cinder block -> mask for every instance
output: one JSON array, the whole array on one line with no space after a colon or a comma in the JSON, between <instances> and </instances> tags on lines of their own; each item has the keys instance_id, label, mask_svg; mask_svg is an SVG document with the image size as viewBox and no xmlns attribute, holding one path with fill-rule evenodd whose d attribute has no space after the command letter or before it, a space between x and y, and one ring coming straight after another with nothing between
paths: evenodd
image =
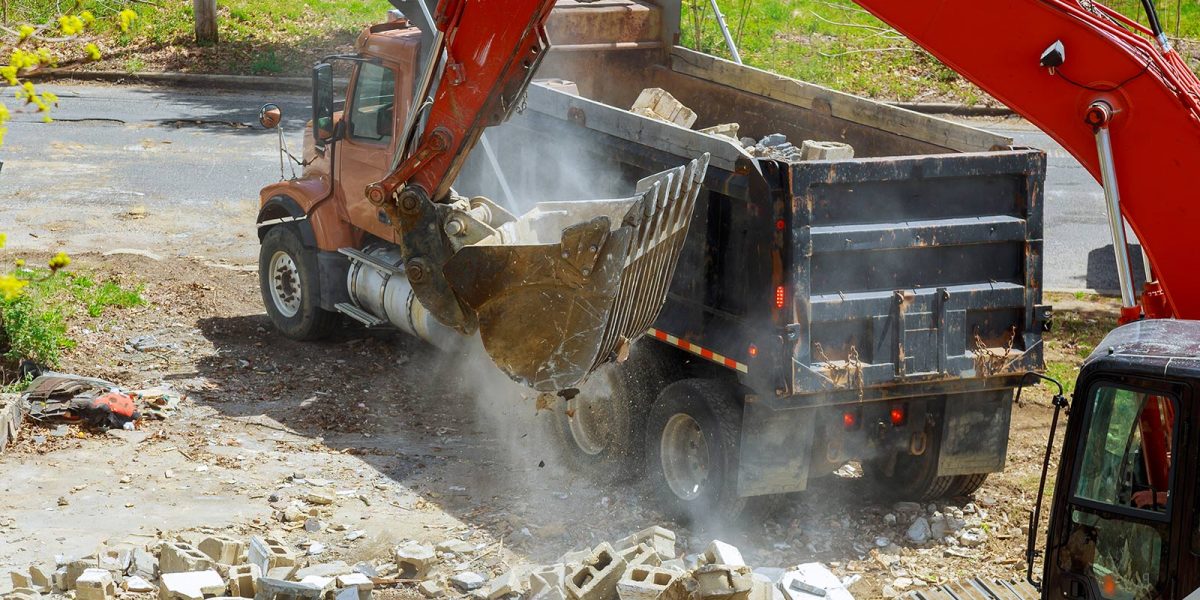
<instances>
[{"instance_id":1,"label":"cinder block","mask_svg":"<svg viewBox=\"0 0 1200 600\"><path fill-rule=\"evenodd\" d=\"M30 588L15 588L3 596L5 600L40 600L42 596L41 593L34 589Z\"/></svg>"},{"instance_id":2,"label":"cinder block","mask_svg":"<svg viewBox=\"0 0 1200 600\"><path fill-rule=\"evenodd\" d=\"M617 590L620 600L656 600L662 595L679 575L677 572L651 566L635 566L626 570L624 575L617 584Z\"/></svg>"},{"instance_id":3,"label":"cinder block","mask_svg":"<svg viewBox=\"0 0 1200 600\"><path fill-rule=\"evenodd\" d=\"M133 556L134 546L127 544L112 546L101 546L97 552L98 562L98 567L114 573L123 574L128 572L133 560Z\"/></svg>"},{"instance_id":4,"label":"cinder block","mask_svg":"<svg viewBox=\"0 0 1200 600\"><path fill-rule=\"evenodd\" d=\"M421 578L425 576L436 560L436 554L433 548L413 542L409 542L398 547L394 551L394 560L401 571L401 577L408 578Z\"/></svg>"},{"instance_id":5,"label":"cinder block","mask_svg":"<svg viewBox=\"0 0 1200 600\"><path fill-rule=\"evenodd\" d=\"M76 595L76 600L111 600L116 597L117 589L111 573L107 569L95 568L88 568L77 579L75 583Z\"/></svg>"},{"instance_id":6,"label":"cinder block","mask_svg":"<svg viewBox=\"0 0 1200 600\"><path fill-rule=\"evenodd\" d=\"M343 561L332 561L334 562L316 564L301 568L296 571L292 577L292 579L301 581L310 576L318 576L328 578L334 578L338 576L353 573L355 569Z\"/></svg>"},{"instance_id":7,"label":"cinder block","mask_svg":"<svg viewBox=\"0 0 1200 600\"><path fill-rule=\"evenodd\" d=\"M50 593L53 588L53 568L48 565L31 565L29 568L29 578L31 582L30 588L42 594Z\"/></svg>"},{"instance_id":8,"label":"cinder block","mask_svg":"<svg viewBox=\"0 0 1200 600\"><path fill-rule=\"evenodd\" d=\"M567 596L575 600L613 600L617 598L616 585L626 568L626 562L608 543L602 543L594 549L593 553L581 564L580 568L574 570L567 576L566 585Z\"/></svg>"},{"instance_id":9,"label":"cinder block","mask_svg":"<svg viewBox=\"0 0 1200 600\"><path fill-rule=\"evenodd\" d=\"M207 556L199 551L194 545L182 542L171 541L160 544L159 565L160 572L164 574L171 573L196 572L205 571L214 567L214 562Z\"/></svg>"},{"instance_id":10,"label":"cinder block","mask_svg":"<svg viewBox=\"0 0 1200 600\"><path fill-rule=\"evenodd\" d=\"M265 574L269 573L272 568L294 566L297 562L297 555L283 542L274 538L255 536L251 538L248 550L248 562L259 567L260 571Z\"/></svg>"},{"instance_id":11,"label":"cinder block","mask_svg":"<svg viewBox=\"0 0 1200 600\"><path fill-rule=\"evenodd\" d=\"M694 571L693 576L697 582L697 596L704 600L747 600L753 587L753 579L751 570L745 566L736 567L724 565L705 565Z\"/></svg>"},{"instance_id":12,"label":"cinder block","mask_svg":"<svg viewBox=\"0 0 1200 600\"><path fill-rule=\"evenodd\" d=\"M28 588L32 589L32 580L28 574L15 570L10 572L10 577L12 582L12 586L14 589L19 588Z\"/></svg>"},{"instance_id":13,"label":"cinder block","mask_svg":"<svg viewBox=\"0 0 1200 600\"><path fill-rule=\"evenodd\" d=\"M566 572L565 566L562 562L550 565L542 566L538 567L531 571L529 581L531 597L537 597L544 592L548 592L555 590L561 595L565 594L565 588L564 588Z\"/></svg>"},{"instance_id":14,"label":"cinder block","mask_svg":"<svg viewBox=\"0 0 1200 600\"><path fill-rule=\"evenodd\" d=\"M222 536L210 536L201 541L198 545L198 549L216 563L233 566L241 564L243 554L245 550L245 545L242 541Z\"/></svg>"},{"instance_id":15,"label":"cinder block","mask_svg":"<svg viewBox=\"0 0 1200 600\"><path fill-rule=\"evenodd\" d=\"M324 594L324 590L314 585L296 582L291 582L266 577L259 579L256 600L321 600Z\"/></svg>"},{"instance_id":16,"label":"cinder block","mask_svg":"<svg viewBox=\"0 0 1200 600\"><path fill-rule=\"evenodd\" d=\"M81 560L74 560L61 567L55 572L56 584L53 586L63 591L75 589L76 580L88 569L93 567L95 561Z\"/></svg>"},{"instance_id":17,"label":"cinder block","mask_svg":"<svg viewBox=\"0 0 1200 600\"><path fill-rule=\"evenodd\" d=\"M647 88L642 91L631 109L634 113L679 125L686 128L690 128L698 118L695 112L677 100L668 92L660 88Z\"/></svg>"},{"instance_id":18,"label":"cinder block","mask_svg":"<svg viewBox=\"0 0 1200 600\"><path fill-rule=\"evenodd\" d=\"M336 582L335 578L317 575L309 575L300 579L299 583L318 587L325 592L329 592L333 590Z\"/></svg>"},{"instance_id":19,"label":"cinder block","mask_svg":"<svg viewBox=\"0 0 1200 600\"><path fill-rule=\"evenodd\" d=\"M374 584L370 578L361 573L356 572L350 574L338 576L336 579L337 587L347 589L353 589L357 591L357 600L370 600Z\"/></svg>"},{"instance_id":20,"label":"cinder block","mask_svg":"<svg viewBox=\"0 0 1200 600\"><path fill-rule=\"evenodd\" d=\"M204 571L163 573L160 580L159 595L160 600L202 600L216 596L223 596L226 592L226 583L215 570L209 569Z\"/></svg>"},{"instance_id":21,"label":"cinder block","mask_svg":"<svg viewBox=\"0 0 1200 600\"><path fill-rule=\"evenodd\" d=\"M652 547L645 543L619 550L619 553L626 562L628 568L641 565L654 566L659 566L662 561L658 554Z\"/></svg>"},{"instance_id":22,"label":"cinder block","mask_svg":"<svg viewBox=\"0 0 1200 600\"><path fill-rule=\"evenodd\" d=\"M739 550L734 546L719 540L713 540L704 554L706 564L733 566L745 566L744 560Z\"/></svg>"},{"instance_id":23,"label":"cinder block","mask_svg":"<svg viewBox=\"0 0 1200 600\"><path fill-rule=\"evenodd\" d=\"M626 548L644 543L653 548L663 561L676 558L675 544L676 540L676 533L663 527L655 526L637 532L619 540L614 545L619 548Z\"/></svg>"},{"instance_id":24,"label":"cinder block","mask_svg":"<svg viewBox=\"0 0 1200 600\"><path fill-rule=\"evenodd\" d=\"M142 548L137 548L133 551L132 560L132 573L138 575L150 581L156 580L159 576L158 560L154 555Z\"/></svg>"},{"instance_id":25,"label":"cinder block","mask_svg":"<svg viewBox=\"0 0 1200 600\"><path fill-rule=\"evenodd\" d=\"M156 587L144 578L138 575L133 575L124 579L121 586L126 591L136 593L146 593L155 591Z\"/></svg>"},{"instance_id":26,"label":"cinder block","mask_svg":"<svg viewBox=\"0 0 1200 600\"><path fill-rule=\"evenodd\" d=\"M488 600L497 600L511 594L518 594L522 592L522 587L519 576L515 570L510 570L489 582L487 589L487 596Z\"/></svg>"},{"instance_id":27,"label":"cinder block","mask_svg":"<svg viewBox=\"0 0 1200 600\"><path fill-rule=\"evenodd\" d=\"M233 597L252 598L255 596L257 588L256 582L263 575L258 566L253 564L242 564L231 567L228 574L229 588L229 595Z\"/></svg>"},{"instance_id":28,"label":"cinder block","mask_svg":"<svg viewBox=\"0 0 1200 600\"><path fill-rule=\"evenodd\" d=\"M802 160L844 160L854 158L854 148L848 144L830 141L824 141L804 140L801 149L801 156Z\"/></svg>"},{"instance_id":29,"label":"cinder block","mask_svg":"<svg viewBox=\"0 0 1200 600\"><path fill-rule=\"evenodd\" d=\"M299 565L291 565L272 568L265 575L265 577L287 581L297 580L296 579L295 575L299 568Z\"/></svg>"}]
</instances>

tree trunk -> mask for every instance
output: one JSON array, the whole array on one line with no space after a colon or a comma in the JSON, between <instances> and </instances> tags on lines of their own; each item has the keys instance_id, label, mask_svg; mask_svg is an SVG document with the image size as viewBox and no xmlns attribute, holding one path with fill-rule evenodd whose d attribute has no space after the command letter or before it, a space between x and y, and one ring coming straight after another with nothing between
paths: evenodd
<instances>
[{"instance_id":1,"label":"tree trunk","mask_svg":"<svg viewBox=\"0 0 1200 600\"><path fill-rule=\"evenodd\" d=\"M203 45L213 45L218 43L217 15L216 0L192 0L195 19L195 34L197 43Z\"/></svg>"}]
</instances>

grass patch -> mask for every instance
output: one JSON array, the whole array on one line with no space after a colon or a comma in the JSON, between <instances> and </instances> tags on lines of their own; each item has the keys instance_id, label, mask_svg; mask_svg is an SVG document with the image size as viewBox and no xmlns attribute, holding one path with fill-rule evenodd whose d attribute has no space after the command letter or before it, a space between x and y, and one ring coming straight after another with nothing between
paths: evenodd
<instances>
[{"instance_id":1,"label":"grass patch","mask_svg":"<svg viewBox=\"0 0 1200 600\"><path fill-rule=\"evenodd\" d=\"M1082 363L1109 332L1117 326L1119 304L1116 299L1077 292L1073 294L1047 294L1047 302L1056 307L1051 331L1044 334L1046 375L1055 379L1062 384L1067 395L1071 394Z\"/></svg>"},{"instance_id":2,"label":"grass patch","mask_svg":"<svg viewBox=\"0 0 1200 600\"><path fill-rule=\"evenodd\" d=\"M43 270L25 271L31 281L24 294L11 300L0 300L0 360L13 366L24 358L52 367L58 364L63 351L73 348L75 343L68 333L71 322L84 316L96 318L111 308L130 308L144 303L141 286L127 288L112 280L97 281L85 275L66 272L51 273Z\"/></svg>"}]
</instances>

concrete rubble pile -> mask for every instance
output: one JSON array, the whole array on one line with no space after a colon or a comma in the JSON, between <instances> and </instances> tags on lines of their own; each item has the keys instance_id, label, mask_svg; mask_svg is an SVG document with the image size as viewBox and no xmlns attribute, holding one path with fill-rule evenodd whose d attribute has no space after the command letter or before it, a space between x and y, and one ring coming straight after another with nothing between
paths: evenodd
<instances>
[{"instance_id":1,"label":"concrete rubble pile","mask_svg":"<svg viewBox=\"0 0 1200 600\"><path fill-rule=\"evenodd\" d=\"M819 160L846 160L854 158L854 148L848 144L834 141L803 140L799 147L788 141L786 134L773 133L760 139L739 136L740 125L736 123L724 123L701 129L702 133L727 137L741 144L751 156L793 162ZM631 112L690 129L699 117L696 113L661 88L645 88L631 107Z\"/></svg>"},{"instance_id":2,"label":"concrete rubble pile","mask_svg":"<svg viewBox=\"0 0 1200 600\"><path fill-rule=\"evenodd\" d=\"M678 556L675 532L661 527L652 527L613 542L564 554L553 564L517 566L495 574L480 569L479 559L488 552L483 546L454 538L430 545L409 540L399 544L385 558L351 565L343 561L320 562L289 544L272 536L253 536L246 541L213 534L194 544L176 538L141 546L130 543L105 545L92 555L77 559L59 556L52 562L10 572L13 589L4 599L37 600L44 595L85 600L101 600L154 595L160 600L189 600L253 598L257 600L370 600L377 590L404 585L428 598L466 597L475 600L808 600L812 598L852 600L846 584L818 562L787 569L771 568L754 569L746 565L737 547L714 540L703 553Z\"/></svg>"}]
</instances>

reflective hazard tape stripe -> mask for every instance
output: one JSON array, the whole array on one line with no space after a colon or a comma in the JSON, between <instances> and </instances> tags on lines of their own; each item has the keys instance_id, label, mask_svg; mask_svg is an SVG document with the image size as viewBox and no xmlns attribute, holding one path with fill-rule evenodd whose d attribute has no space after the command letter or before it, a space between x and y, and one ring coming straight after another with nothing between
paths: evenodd
<instances>
[{"instance_id":1,"label":"reflective hazard tape stripe","mask_svg":"<svg viewBox=\"0 0 1200 600\"><path fill-rule=\"evenodd\" d=\"M744 373L748 373L748 365L729 358L660 330L651 327L648 331L649 334L659 340L680 348L731 369Z\"/></svg>"}]
</instances>

